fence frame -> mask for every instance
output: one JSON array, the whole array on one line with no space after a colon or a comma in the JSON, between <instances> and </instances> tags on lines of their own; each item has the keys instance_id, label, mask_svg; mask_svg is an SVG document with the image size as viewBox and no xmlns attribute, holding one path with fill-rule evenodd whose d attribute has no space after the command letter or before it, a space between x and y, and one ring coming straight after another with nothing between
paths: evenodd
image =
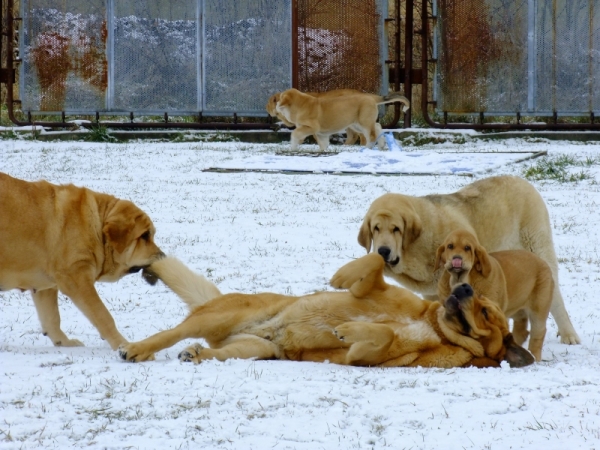
<instances>
[{"instance_id":1,"label":"fence frame","mask_svg":"<svg viewBox=\"0 0 600 450\"><path fill-rule=\"evenodd\" d=\"M455 123L449 122L448 112L443 113L444 122L436 122L430 115L429 106L435 106L436 102L431 99L433 82L430 75L433 72L429 69L437 64L437 60L429 55L429 44L433 37L430 26L437 18L435 9L430 16L428 6L428 0L421 0L421 16L423 27L421 31L421 49L422 53L421 66L422 81L421 102L421 110L423 118L427 124L434 128L447 129L503 130L600 130L600 123L596 123L594 113L589 112L589 123L558 123L558 111L553 112L550 123L523 123L520 111L515 113L516 123L485 123L485 116L484 112L479 112L479 123ZM419 0L408 0L407 9L413 9ZM412 65L412 61L407 58L407 66ZM543 114L528 113L528 115L541 115ZM565 117L572 117L572 114L565 114ZM529 68L532 63L530 57ZM472 114L478 114L474 110Z\"/></svg>"}]
</instances>

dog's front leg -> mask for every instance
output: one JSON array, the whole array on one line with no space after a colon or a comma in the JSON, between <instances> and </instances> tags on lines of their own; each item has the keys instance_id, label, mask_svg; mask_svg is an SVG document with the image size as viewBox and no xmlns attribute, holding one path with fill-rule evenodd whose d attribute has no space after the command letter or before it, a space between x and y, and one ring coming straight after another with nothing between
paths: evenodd
<instances>
[{"instance_id":1,"label":"dog's front leg","mask_svg":"<svg viewBox=\"0 0 600 450\"><path fill-rule=\"evenodd\" d=\"M84 346L82 342L76 339L69 339L65 333L60 329L60 315L58 305L58 290L54 288L32 292L32 296L42 328L43 334L49 337L55 346L63 346L67 347L78 346Z\"/></svg>"},{"instance_id":2,"label":"dog's front leg","mask_svg":"<svg viewBox=\"0 0 600 450\"><path fill-rule=\"evenodd\" d=\"M376 365L390 359L389 350L395 338L394 330L389 325L364 322L347 322L336 327L334 331L335 335L341 340L348 344L351 344L347 354L345 363L349 365Z\"/></svg>"},{"instance_id":3,"label":"dog's front leg","mask_svg":"<svg viewBox=\"0 0 600 450\"><path fill-rule=\"evenodd\" d=\"M354 296L360 298L365 296L375 289L381 290L385 290L388 286L383 277L383 273L385 262L383 258L377 253L373 252L356 260L350 262L345 265L336 272L329 282L331 286L338 289L349 289Z\"/></svg>"},{"instance_id":4,"label":"dog's front leg","mask_svg":"<svg viewBox=\"0 0 600 450\"><path fill-rule=\"evenodd\" d=\"M196 338L203 337L202 332L202 327L197 314L192 314L181 323L174 328L157 333L141 341L124 344L119 347L119 355L124 360L132 362L137 362L150 360L154 360L154 353L174 345L182 340L189 338Z\"/></svg>"},{"instance_id":5,"label":"dog's front leg","mask_svg":"<svg viewBox=\"0 0 600 450\"><path fill-rule=\"evenodd\" d=\"M72 267L71 271L78 274L74 276L69 275L57 277L57 282L59 290L70 298L96 328L100 334L109 344L114 351L122 344L129 342L118 332L114 319L100 298L94 286L94 282L91 276L86 276L84 269L80 270Z\"/></svg>"},{"instance_id":6,"label":"dog's front leg","mask_svg":"<svg viewBox=\"0 0 600 450\"><path fill-rule=\"evenodd\" d=\"M299 144L303 142L305 138L314 133L313 132L312 128L305 126L298 126L291 134L291 150L294 151L298 150Z\"/></svg>"}]
</instances>

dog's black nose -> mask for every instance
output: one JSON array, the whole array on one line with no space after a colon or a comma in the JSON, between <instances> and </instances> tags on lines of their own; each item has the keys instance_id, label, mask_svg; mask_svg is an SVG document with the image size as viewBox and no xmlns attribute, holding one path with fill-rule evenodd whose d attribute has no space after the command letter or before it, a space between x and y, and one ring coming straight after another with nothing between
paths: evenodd
<instances>
[{"instance_id":1,"label":"dog's black nose","mask_svg":"<svg viewBox=\"0 0 600 450\"><path fill-rule=\"evenodd\" d=\"M385 261L388 261L389 257L391 253L391 249L388 247L383 246L378 248L378 253L383 257Z\"/></svg>"},{"instance_id":2,"label":"dog's black nose","mask_svg":"<svg viewBox=\"0 0 600 450\"><path fill-rule=\"evenodd\" d=\"M455 296L459 299L461 299L473 296L474 291L470 285L466 283L464 283L454 288L453 292L452 292L454 296Z\"/></svg>"}]
</instances>

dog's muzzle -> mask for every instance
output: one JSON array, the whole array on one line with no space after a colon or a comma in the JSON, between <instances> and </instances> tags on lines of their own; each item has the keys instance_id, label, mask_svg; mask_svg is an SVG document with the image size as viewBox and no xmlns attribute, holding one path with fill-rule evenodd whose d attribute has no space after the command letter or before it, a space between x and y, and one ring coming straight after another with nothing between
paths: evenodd
<instances>
[{"instance_id":1,"label":"dog's muzzle","mask_svg":"<svg viewBox=\"0 0 600 450\"><path fill-rule=\"evenodd\" d=\"M398 264L400 260L399 256L394 259L394 260L390 261L389 259L391 254L391 249L386 246L382 246L377 249L378 254L380 254L384 259L387 265L394 266Z\"/></svg>"}]
</instances>

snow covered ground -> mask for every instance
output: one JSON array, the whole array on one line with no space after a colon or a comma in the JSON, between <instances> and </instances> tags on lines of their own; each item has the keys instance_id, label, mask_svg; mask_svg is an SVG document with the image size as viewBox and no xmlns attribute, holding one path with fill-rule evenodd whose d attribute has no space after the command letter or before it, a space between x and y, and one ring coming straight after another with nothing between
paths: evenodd
<instances>
[{"instance_id":1,"label":"snow covered ground","mask_svg":"<svg viewBox=\"0 0 600 450\"><path fill-rule=\"evenodd\" d=\"M533 181L549 207L560 264L561 287L571 318L583 344L569 347L560 343L551 318L541 363L523 369L483 369L363 368L285 361L213 360L199 365L179 363L176 355L190 340L158 354L155 362L136 364L122 362L79 311L63 296L60 303L64 331L87 345L81 348L54 348L42 334L30 295L16 291L0 292L0 449L34 448L235 449L349 449L353 448L430 449L600 449L600 232L600 143L513 139L497 142L468 140L464 143L403 147L408 152L547 151L550 158L568 157L568 173L587 175L580 182ZM365 253L356 241L359 225L371 201L387 191L416 195L451 192L476 179L497 174L522 175L525 168L539 163L540 159L487 169L475 165L473 177L451 175L399 176L244 173L209 173L201 169L288 150L288 144L130 142L118 144L0 140L0 170L18 178L82 185L134 201L152 217L157 229L156 239L161 248L215 281L223 291L305 293L328 288L328 278L343 264ZM96 285L123 335L137 341L180 322L186 313L183 303L161 284L150 288L137 273L114 284ZM465 163L477 160L472 154L464 154ZM359 147L346 147L344 151L359 152Z\"/></svg>"}]
</instances>

